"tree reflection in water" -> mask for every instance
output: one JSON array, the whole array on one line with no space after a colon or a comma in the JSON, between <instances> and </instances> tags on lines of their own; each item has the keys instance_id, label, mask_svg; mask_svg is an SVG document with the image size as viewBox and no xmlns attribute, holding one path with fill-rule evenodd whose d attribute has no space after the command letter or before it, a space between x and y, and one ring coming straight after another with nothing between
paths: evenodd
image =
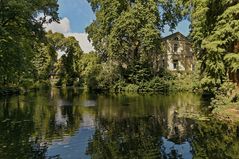
<instances>
[{"instance_id":1,"label":"tree reflection in water","mask_svg":"<svg viewBox=\"0 0 239 159\"><path fill-rule=\"evenodd\" d=\"M219 159L230 158L239 158L239 153L238 149L239 143L237 135L237 129L236 125L212 119L208 120L192 119L184 117L180 117L184 112L193 113L200 111L195 105L198 100L194 97L187 95L183 97L179 95L175 100L174 96L161 98L159 97L155 98L146 96L109 97L106 99L100 101L99 107L97 113L97 122L96 131L93 138L89 144L87 153L93 158L101 159L114 158L171 158L215 158Z\"/></svg>"},{"instance_id":2,"label":"tree reflection in water","mask_svg":"<svg viewBox=\"0 0 239 159\"><path fill-rule=\"evenodd\" d=\"M239 141L237 136L236 127L232 125L228 126L228 123L224 123L216 121L194 121L190 119L186 119L179 121L185 123L186 129L185 134L175 134L175 136L166 137L170 132L162 126L159 117L146 117L142 118L132 118L111 120L99 119L98 126L92 140L89 144L87 153L91 155L92 158L100 158L104 159L117 158L179 158L215 158L220 159L229 158L233 159L239 157ZM175 127L176 130L179 129Z\"/></svg>"},{"instance_id":3,"label":"tree reflection in water","mask_svg":"<svg viewBox=\"0 0 239 159\"><path fill-rule=\"evenodd\" d=\"M23 96L4 98L0 99L0 159L13 159L18 158L22 159L29 158L43 159L54 158L91 158L96 159L145 158L213 158L218 159L223 158L239 158L239 143L237 133L237 126L212 119L213 120L196 120L183 117L185 114L204 114L201 110L200 96L189 94L181 94L165 96L157 95L134 95L130 94L124 95L96 95L79 93L79 90L69 89L53 89L53 90L33 93Z\"/></svg>"}]
</instances>

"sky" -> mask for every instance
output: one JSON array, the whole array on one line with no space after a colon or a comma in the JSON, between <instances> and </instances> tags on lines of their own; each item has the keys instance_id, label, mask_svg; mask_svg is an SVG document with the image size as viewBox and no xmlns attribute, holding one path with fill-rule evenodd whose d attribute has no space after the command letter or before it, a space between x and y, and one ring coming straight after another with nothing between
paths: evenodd
<instances>
[{"instance_id":1,"label":"sky","mask_svg":"<svg viewBox=\"0 0 239 159\"><path fill-rule=\"evenodd\" d=\"M85 33L85 29L95 18L95 16L92 10L90 4L86 1L88 0L58 0L59 8L59 16L61 19L60 24L54 22L45 26L47 31L48 30L52 30L54 32L58 32L62 33L66 36L73 36L78 40L81 47L84 52L87 53L94 50L91 44L88 40L87 38L87 34ZM178 26L174 32L180 31L180 32L186 36L189 34L189 27L190 23L187 21L182 21ZM165 27L165 32L161 34L164 37L171 34L171 32L169 32L168 27Z\"/></svg>"}]
</instances>

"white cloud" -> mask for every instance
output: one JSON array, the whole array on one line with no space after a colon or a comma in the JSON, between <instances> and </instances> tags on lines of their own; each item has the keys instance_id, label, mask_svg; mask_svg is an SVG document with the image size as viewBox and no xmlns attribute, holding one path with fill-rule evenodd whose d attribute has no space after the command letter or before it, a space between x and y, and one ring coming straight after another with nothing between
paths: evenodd
<instances>
[{"instance_id":1,"label":"white cloud","mask_svg":"<svg viewBox=\"0 0 239 159\"><path fill-rule=\"evenodd\" d=\"M45 25L44 26L46 30L47 31L52 30L52 32L58 32L63 34L67 37L71 36L75 37L78 42L79 40L79 44L84 53L88 53L92 51L94 51L94 49L92 45L89 41L87 37L88 37L88 34L86 33L75 33L71 32L70 21L67 17L64 17L60 22L60 23L53 22L53 23Z\"/></svg>"},{"instance_id":2,"label":"white cloud","mask_svg":"<svg viewBox=\"0 0 239 159\"><path fill-rule=\"evenodd\" d=\"M65 36L67 37L71 36L75 37L77 41L79 41L80 46L85 53L90 53L88 52L94 51L94 49L92 45L89 41L88 38L88 34L86 33L66 33Z\"/></svg>"},{"instance_id":3,"label":"white cloud","mask_svg":"<svg viewBox=\"0 0 239 159\"><path fill-rule=\"evenodd\" d=\"M52 32L66 33L70 32L70 21L69 19L65 17L65 19L64 17L61 21L60 19L60 23L52 22L51 24L47 24L43 26L46 28L46 31L52 30Z\"/></svg>"}]
</instances>

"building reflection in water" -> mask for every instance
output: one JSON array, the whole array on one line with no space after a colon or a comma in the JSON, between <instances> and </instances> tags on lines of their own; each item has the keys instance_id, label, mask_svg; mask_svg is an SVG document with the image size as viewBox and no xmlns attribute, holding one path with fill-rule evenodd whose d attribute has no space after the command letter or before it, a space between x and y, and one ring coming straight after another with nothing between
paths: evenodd
<instances>
[{"instance_id":1,"label":"building reflection in water","mask_svg":"<svg viewBox=\"0 0 239 159\"><path fill-rule=\"evenodd\" d=\"M202 114L201 107L200 97L192 94L180 94L164 96L160 95L138 95L132 94L108 95L82 94L78 91L74 89L52 89L51 91L37 92L22 96L0 99L0 158L8 159L17 158L17 156L22 156L22 158L51 157L67 159L88 158L104 159L119 158L216 158L237 158L239 155L239 143L237 135L237 128L230 124L212 120L208 121L185 118L185 114Z\"/></svg>"}]
</instances>

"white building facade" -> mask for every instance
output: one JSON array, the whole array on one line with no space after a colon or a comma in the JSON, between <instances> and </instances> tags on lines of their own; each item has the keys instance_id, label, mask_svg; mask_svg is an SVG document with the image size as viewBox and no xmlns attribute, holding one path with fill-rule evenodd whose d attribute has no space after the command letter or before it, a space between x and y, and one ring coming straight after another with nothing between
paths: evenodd
<instances>
[{"instance_id":1,"label":"white building facade","mask_svg":"<svg viewBox=\"0 0 239 159\"><path fill-rule=\"evenodd\" d=\"M175 33L170 35L162 39L162 41L164 53L165 54L161 55L161 67L165 68L171 71L193 71L195 66L195 58L191 43L189 41L184 35L179 32L177 32Z\"/></svg>"}]
</instances>

